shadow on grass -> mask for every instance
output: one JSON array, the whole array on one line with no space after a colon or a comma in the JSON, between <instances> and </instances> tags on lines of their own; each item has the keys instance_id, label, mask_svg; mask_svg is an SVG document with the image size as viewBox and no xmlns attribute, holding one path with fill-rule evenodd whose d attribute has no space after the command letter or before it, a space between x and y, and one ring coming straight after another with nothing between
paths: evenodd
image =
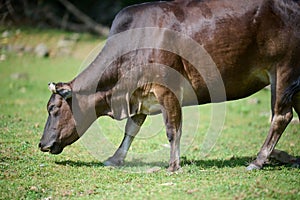
<instances>
[{"instance_id":1,"label":"shadow on grass","mask_svg":"<svg viewBox=\"0 0 300 200\"><path fill-rule=\"evenodd\" d=\"M182 167L187 166L195 166L203 169L216 168L228 168L243 167L247 167L250 162L254 160L256 156L250 157L247 156L243 157L233 157L229 159L209 159L197 160L189 159L185 157L181 157L181 163L180 163ZM147 162L137 159L133 159L135 160L125 162L124 166L117 168L127 171L137 171L139 172L144 171L149 172L149 170L156 168L163 169L168 167L168 161L152 162ZM102 162L93 161L89 162L79 161L66 160L64 161L56 161L55 163L58 165L77 167L105 167ZM272 160L271 162L265 165L264 168L266 170L277 170L283 167L294 168L291 164L285 164Z\"/></svg>"},{"instance_id":2,"label":"shadow on grass","mask_svg":"<svg viewBox=\"0 0 300 200\"><path fill-rule=\"evenodd\" d=\"M54 162L58 165L68 166L77 167L104 167L104 164L103 163L94 161L90 162L74 161L70 160L66 160L64 161L56 161Z\"/></svg>"},{"instance_id":3,"label":"shadow on grass","mask_svg":"<svg viewBox=\"0 0 300 200\"><path fill-rule=\"evenodd\" d=\"M189 166L194 165L198 167L205 168L211 168L215 167L216 168L234 167L245 166L245 167L256 157L234 157L230 159L211 159L195 160L189 159L185 157L181 157L181 166ZM56 161L55 163L59 165L78 167L104 167L104 163L95 161L90 162L76 161L68 160L64 160L66 161ZM153 167L158 166L167 168L168 163L167 159L165 162L147 162L135 159L135 160L125 162L125 164L123 167L127 168L128 167Z\"/></svg>"},{"instance_id":4,"label":"shadow on grass","mask_svg":"<svg viewBox=\"0 0 300 200\"><path fill-rule=\"evenodd\" d=\"M186 157L182 157L181 160L181 166L185 166L194 165L203 168L214 168L237 167L244 166L246 167L252 161L255 159L255 156L251 157L245 156L243 157L233 157L229 159L211 159L195 160L187 159Z\"/></svg>"}]
</instances>

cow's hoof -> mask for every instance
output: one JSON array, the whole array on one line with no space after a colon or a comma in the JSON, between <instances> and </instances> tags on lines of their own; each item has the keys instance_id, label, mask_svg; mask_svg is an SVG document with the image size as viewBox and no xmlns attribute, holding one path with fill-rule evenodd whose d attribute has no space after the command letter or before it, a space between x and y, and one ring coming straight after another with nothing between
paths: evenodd
<instances>
[{"instance_id":1,"label":"cow's hoof","mask_svg":"<svg viewBox=\"0 0 300 200\"><path fill-rule=\"evenodd\" d=\"M169 166L167 170L169 171L167 172L179 172L179 171L181 168L179 165L177 166Z\"/></svg>"},{"instance_id":2,"label":"cow's hoof","mask_svg":"<svg viewBox=\"0 0 300 200\"><path fill-rule=\"evenodd\" d=\"M247 166L246 170L249 171L254 170L258 170L262 168L263 167L260 167L252 163L251 164Z\"/></svg>"},{"instance_id":3,"label":"cow's hoof","mask_svg":"<svg viewBox=\"0 0 300 200\"><path fill-rule=\"evenodd\" d=\"M107 159L105 162L104 160L104 164L103 162L104 166L110 166L115 167L122 166L124 163L124 161L116 160L112 158Z\"/></svg>"},{"instance_id":4,"label":"cow's hoof","mask_svg":"<svg viewBox=\"0 0 300 200\"><path fill-rule=\"evenodd\" d=\"M175 168L171 169L170 166L167 171L167 174L170 175L183 173L183 169L181 167L174 169Z\"/></svg>"},{"instance_id":5,"label":"cow's hoof","mask_svg":"<svg viewBox=\"0 0 300 200\"><path fill-rule=\"evenodd\" d=\"M292 168L300 168L300 163L293 163L292 166Z\"/></svg>"},{"instance_id":6,"label":"cow's hoof","mask_svg":"<svg viewBox=\"0 0 300 200\"><path fill-rule=\"evenodd\" d=\"M296 160L292 165L293 168L300 168L300 158L297 158Z\"/></svg>"}]
</instances>

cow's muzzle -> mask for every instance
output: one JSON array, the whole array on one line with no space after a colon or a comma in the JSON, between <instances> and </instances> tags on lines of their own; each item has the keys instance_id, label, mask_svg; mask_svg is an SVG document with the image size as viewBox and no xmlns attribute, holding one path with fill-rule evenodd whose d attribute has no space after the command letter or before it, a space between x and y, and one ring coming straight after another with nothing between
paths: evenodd
<instances>
[{"instance_id":1,"label":"cow's muzzle","mask_svg":"<svg viewBox=\"0 0 300 200\"><path fill-rule=\"evenodd\" d=\"M63 148L56 142L52 143L54 144L48 145L44 145L40 142L38 146L39 146L40 150L43 152L48 152L52 154L60 154L63 150Z\"/></svg>"}]
</instances>

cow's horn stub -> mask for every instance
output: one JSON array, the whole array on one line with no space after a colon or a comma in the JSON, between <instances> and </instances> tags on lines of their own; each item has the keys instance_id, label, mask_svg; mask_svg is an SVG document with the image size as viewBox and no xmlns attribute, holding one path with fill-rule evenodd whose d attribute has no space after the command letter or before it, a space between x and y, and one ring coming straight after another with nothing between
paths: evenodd
<instances>
[{"instance_id":1,"label":"cow's horn stub","mask_svg":"<svg viewBox=\"0 0 300 200\"><path fill-rule=\"evenodd\" d=\"M57 93L56 88L56 84L52 82L48 83L48 89L53 93Z\"/></svg>"}]
</instances>

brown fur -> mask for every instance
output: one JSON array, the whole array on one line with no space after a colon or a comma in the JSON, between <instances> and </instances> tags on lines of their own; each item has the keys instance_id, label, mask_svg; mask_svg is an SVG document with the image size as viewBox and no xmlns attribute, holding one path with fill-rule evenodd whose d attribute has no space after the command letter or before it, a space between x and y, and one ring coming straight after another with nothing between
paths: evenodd
<instances>
[{"instance_id":1,"label":"brown fur","mask_svg":"<svg viewBox=\"0 0 300 200\"><path fill-rule=\"evenodd\" d=\"M287 0L221 0L160 2L137 5L125 9L117 15L111 28L110 38L127 30L148 27L153 27L169 29L187 35L206 49L216 65L223 80L227 100L221 94L212 100L208 88L215 85L215 74L207 74L204 78L189 61L182 56L160 49L139 49L128 52L116 59L106 68L101 77L96 73L98 68L100 55L91 65L68 84L73 94L71 98L59 99L63 102L59 109L63 110L55 120L51 111L48 120L56 123L47 122L42 140L40 145L41 149L46 151L52 148L53 141L60 145L60 149L79 138L96 118L105 115L118 119L129 118L123 141L116 153L107 161L107 165L118 165L123 163L128 149L140 126L131 128L137 123L141 125L147 115L158 113L148 107L143 109L139 103L148 101L160 105L166 125L166 132L171 145L170 172L179 169L179 145L181 133L181 106L239 99L250 95L260 90L271 83L272 97L272 122L267 138L260 151L256 160L249 165L248 169L261 168L270 155L284 130L292 118L292 107L300 114L299 89L294 88L295 93L290 95L291 102L284 101L284 93L299 80L300 72L300 10L299 1ZM197 97L197 102L188 102L188 95L179 93L180 80L167 80L174 81L174 88L167 88L152 82L152 75L162 75L162 79L169 79L168 71L152 69L151 73L144 74L141 67L141 74L137 79L144 84L136 90L129 99L124 98L128 95L125 88L130 87L130 82L121 83L119 96L115 100L120 106L118 111L112 110L111 99L118 82L127 71L133 70L133 66L143 66L151 63L157 63L169 66L188 80ZM163 33L161 38L153 38L153 43L166 42ZM80 111L79 115L73 115L72 105L78 106ZM57 101L58 95L65 96L58 93L51 97L49 105ZM64 142L70 133L78 137L73 137L73 141ZM177 40L174 46L180 48L185 45ZM144 38L131 38L132 41L142 41ZM57 134L60 140L55 139L50 135ZM180 95L183 96L183 102L178 102ZM96 114L92 116L93 109L96 109ZM189 54L198 53L190 50ZM65 128L61 127L63 119ZM59 130L54 134L51 130ZM71 125L76 125L77 131ZM56 129L57 123L61 125ZM120 47L116 46L116 50ZM96 84L96 88L92 87Z\"/></svg>"}]
</instances>

